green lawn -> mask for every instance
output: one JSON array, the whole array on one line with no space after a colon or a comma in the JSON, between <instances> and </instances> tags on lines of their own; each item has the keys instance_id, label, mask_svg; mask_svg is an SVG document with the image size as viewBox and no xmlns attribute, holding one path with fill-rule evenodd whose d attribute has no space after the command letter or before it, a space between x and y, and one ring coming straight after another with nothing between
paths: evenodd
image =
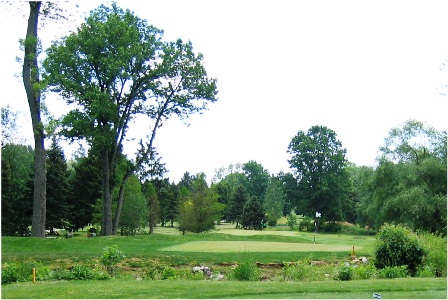
<instances>
[{"instance_id":1,"label":"green lawn","mask_svg":"<svg viewBox=\"0 0 448 300\"><path fill-rule=\"evenodd\" d=\"M81 233L70 239L61 238L51 239L8 237L2 237L2 263L29 261L41 262L45 266L66 268L77 263L89 265L96 264L105 247L115 245L126 254L127 259L121 266L126 275L106 281L91 280L87 281L41 281L34 284L27 282L2 285L2 298L9 298L366 298L371 299L373 293L381 293L383 298L439 298L446 299L447 293L446 278L413 278L381 280L377 279L342 282L333 279L334 267L344 261L351 260L351 252L354 245L357 256L366 256L373 260L375 238L371 236L343 234L320 234L283 230L250 231L233 229L227 224L207 233L183 235L174 228L165 228L157 227L155 234L130 237L119 236L87 238L85 233ZM303 260L325 260L330 264L316 269L313 274L317 275L307 280L292 282L282 280L281 269L264 271L272 281L252 282L244 282L228 279L227 274L231 267L224 267L225 263L241 262L245 260L250 260L262 263L279 263ZM172 280L136 280L144 269L155 264L189 269L192 265L205 264L226 275L226 279L222 281L176 279Z\"/></svg>"},{"instance_id":2,"label":"green lawn","mask_svg":"<svg viewBox=\"0 0 448 300\"><path fill-rule=\"evenodd\" d=\"M273 282L203 281L170 280L158 281L116 279L107 281L69 281L10 284L2 287L2 298L20 298L24 299L37 298L157 298L272 298L282 299L289 298L299 299L308 298L323 299L335 298L340 299L344 298L355 299L372 299L373 293L380 293L383 299L397 298L406 299L446 299L447 295L446 286L446 279L429 278L405 278L407 279L370 280L343 282L336 281L320 282Z\"/></svg>"}]
</instances>

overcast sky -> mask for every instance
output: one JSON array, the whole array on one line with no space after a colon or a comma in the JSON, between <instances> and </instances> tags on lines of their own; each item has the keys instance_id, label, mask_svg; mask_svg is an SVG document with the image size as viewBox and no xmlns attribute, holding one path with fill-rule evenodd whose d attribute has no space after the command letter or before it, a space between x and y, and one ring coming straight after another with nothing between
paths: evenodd
<instances>
[{"instance_id":1,"label":"overcast sky","mask_svg":"<svg viewBox=\"0 0 448 300\"><path fill-rule=\"evenodd\" d=\"M128 8L149 23L165 31L165 40L183 39L191 41L195 51L203 53L207 73L218 80L218 102L212 104L204 114L191 117L188 127L176 119L170 119L159 131L155 143L170 173L166 175L176 183L186 170L191 173L205 172L209 180L213 177L215 169L233 163L243 163L254 160L261 164L272 174L289 170L287 148L289 143L299 130L306 131L313 125L326 126L335 131L347 153L348 160L358 165L374 165L378 149L391 128L401 126L407 119L415 119L441 130L447 130L447 97L439 95L442 85L448 83L448 69L442 67L448 58L448 5L446 1L231 1L173 1L129 1L116 1L123 8ZM14 74L20 74L20 65L14 61L16 56L22 56L18 49L18 39L23 38L26 31L27 10L15 16L10 11L1 13L2 44L0 81L3 87L0 95L2 106L8 103L24 112L24 124L29 121L27 100L22 83ZM51 40L67 32L68 26L48 26L41 31L44 47L49 46ZM64 111L65 104L54 97L48 97L49 110L57 116ZM105 1L79 1L79 16ZM133 135L144 138L145 132L134 128ZM127 147L124 152L131 153L135 150ZM25 128L31 136L31 124Z\"/></svg>"}]
</instances>

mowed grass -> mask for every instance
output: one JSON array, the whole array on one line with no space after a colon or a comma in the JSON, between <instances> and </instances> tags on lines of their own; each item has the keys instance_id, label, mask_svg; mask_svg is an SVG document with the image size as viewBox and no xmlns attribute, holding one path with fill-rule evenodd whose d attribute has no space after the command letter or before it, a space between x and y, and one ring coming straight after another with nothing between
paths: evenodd
<instances>
[{"instance_id":1,"label":"mowed grass","mask_svg":"<svg viewBox=\"0 0 448 300\"><path fill-rule=\"evenodd\" d=\"M404 278L404 279L370 280L343 282L338 281L316 282L249 282L227 281L199 281L173 280L141 281L126 279L115 279L107 281L62 281L30 283L21 283L2 286L2 298L34 299L41 298L51 299L64 298L100 298L104 299L119 298L133 299L152 298L178 299L223 298L271 298L284 299L288 298L301 299L372 299L373 293L380 293L383 299L446 299L447 295L446 286L446 278Z\"/></svg>"},{"instance_id":2,"label":"mowed grass","mask_svg":"<svg viewBox=\"0 0 448 300\"><path fill-rule=\"evenodd\" d=\"M160 249L162 251L209 252L221 252L219 253L228 252L317 252L350 252L353 247L348 245L320 244L295 243L275 242L249 241L196 241L181 244ZM356 251L362 248L358 246L354 248Z\"/></svg>"},{"instance_id":3,"label":"mowed grass","mask_svg":"<svg viewBox=\"0 0 448 300\"><path fill-rule=\"evenodd\" d=\"M224 262L233 262L252 258L262 263L293 261L308 258L319 260L349 259L354 245L357 256L373 256L374 238L363 236L320 234L292 231L256 231L235 229L228 225L224 225L211 232L196 234L191 233L184 235L175 228L157 227L154 234L129 237L114 236L106 237L87 238L85 233L78 233L73 239L51 239L8 237L2 237L2 262L23 261L37 261L48 265L59 260L68 259L75 262L98 258L102 253L105 247L115 245L129 258L133 257L158 261L170 265L190 264L194 262L217 264ZM195 247L193 251L185 250L190 247Z\"/></svg>"},{"instance_id":4,"label":"mowed grass","mask_svg":"<svg viewBox=\"0 0 448 300\"><path fill-rule=\"evenodd\" d=\"M49 239L2 237L2 263L18 261L37 261L55 268L63 259L73 264L98 259L106 246L117 245L119 249L125 253L128 259L136 258L171 266L206 264L207 265L218 265L223 262L241 262L247 259L264 263L297 261L303 259L325 260L335 262L350 260L353 245L357 255L373 258L375 237L343 234L320 234L282 230L251 231L235 229L227 224L207 233L183 235L174 228L158 227L155 234L130 237L119 236L87 238L85 233L80 233L72 239ZM42 281L35 284L28 282L2 285L2 298L36 298L210 298L283 298L372 298L372 293L381 293L383 298L436 298L447 299L446 278L409 278L390 280L369 280L341 282L329 277L326 281L312 282L288 282L282 281L260 282L241 282L227 279L221 282L205 280L137 280L130 275L105 281L92 280L88 281Z\"/></svg>"}]
</instances>

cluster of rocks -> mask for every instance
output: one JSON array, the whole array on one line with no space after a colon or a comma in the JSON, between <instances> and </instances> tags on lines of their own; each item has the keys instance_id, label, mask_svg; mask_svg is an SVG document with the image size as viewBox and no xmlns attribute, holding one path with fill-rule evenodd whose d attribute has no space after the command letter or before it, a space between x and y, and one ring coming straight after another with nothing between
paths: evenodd
<instances>
[{"instance_id":1,"label":"cluster of rocks","mask_svg":"<svg viewBox=\"0 0 448 300\"><path fill-rule=\"evenodd\" d=\"M195 266L192 268L192 272L195 273L201 272L207 279L216 280L222 280L224 279L224 275L220 274L213 274L211 271L209 267L200 265L202 266Z\"/></svg>"}]
</instances>

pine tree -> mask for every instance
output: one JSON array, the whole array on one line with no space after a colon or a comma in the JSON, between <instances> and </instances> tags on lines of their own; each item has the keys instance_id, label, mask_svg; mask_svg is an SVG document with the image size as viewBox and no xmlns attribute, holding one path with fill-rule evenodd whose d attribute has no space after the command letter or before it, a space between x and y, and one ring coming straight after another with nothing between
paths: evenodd
<instances>
[{"instance_id":1,"label":"pine tree","mask_svg":"<svg viewBox=\"0 0 448 300\"><path fill-rule=\"evenodd\" d=\"M266 220L267 219L261 205L260 201L254 196L244 205L242 216L241 224L244 230L245 229L261 230L265 228Z\"/></svg>"},{"instance_id":2,"label":"pine tree","mask_svg":"<svg viewBox=\"0 0 448 300\"><path fill-rule=\"evenodd\" d=\"M53 228L65 228L67 222L69 218L69 213L73 208L69 205L68 201L69 185L68 180L69 174L66 160L61 146L53 139L50 149L47 152L47 189L46 193L47 197L46 210L46 228L49 229L51 234L54 234Z\"/></svg>"},{"instance_id":3,"label":"pine tree","mask_svg":"<svg viewBox=\"0 0 448 300\"><path fill-rule=\"evenodd\" d=\"M242 216L243 212L243 209L246 203L248 202L249 198L249 194L248 194L246 189L243 185L239 184L236 188L234 193L233 196L233 200L231 203L230 208L228 211L228 217L229 217L228 221L235 222L236 222L236 228L238 228L239 223L241 223Z\"/></svg>"}]
</instances>

